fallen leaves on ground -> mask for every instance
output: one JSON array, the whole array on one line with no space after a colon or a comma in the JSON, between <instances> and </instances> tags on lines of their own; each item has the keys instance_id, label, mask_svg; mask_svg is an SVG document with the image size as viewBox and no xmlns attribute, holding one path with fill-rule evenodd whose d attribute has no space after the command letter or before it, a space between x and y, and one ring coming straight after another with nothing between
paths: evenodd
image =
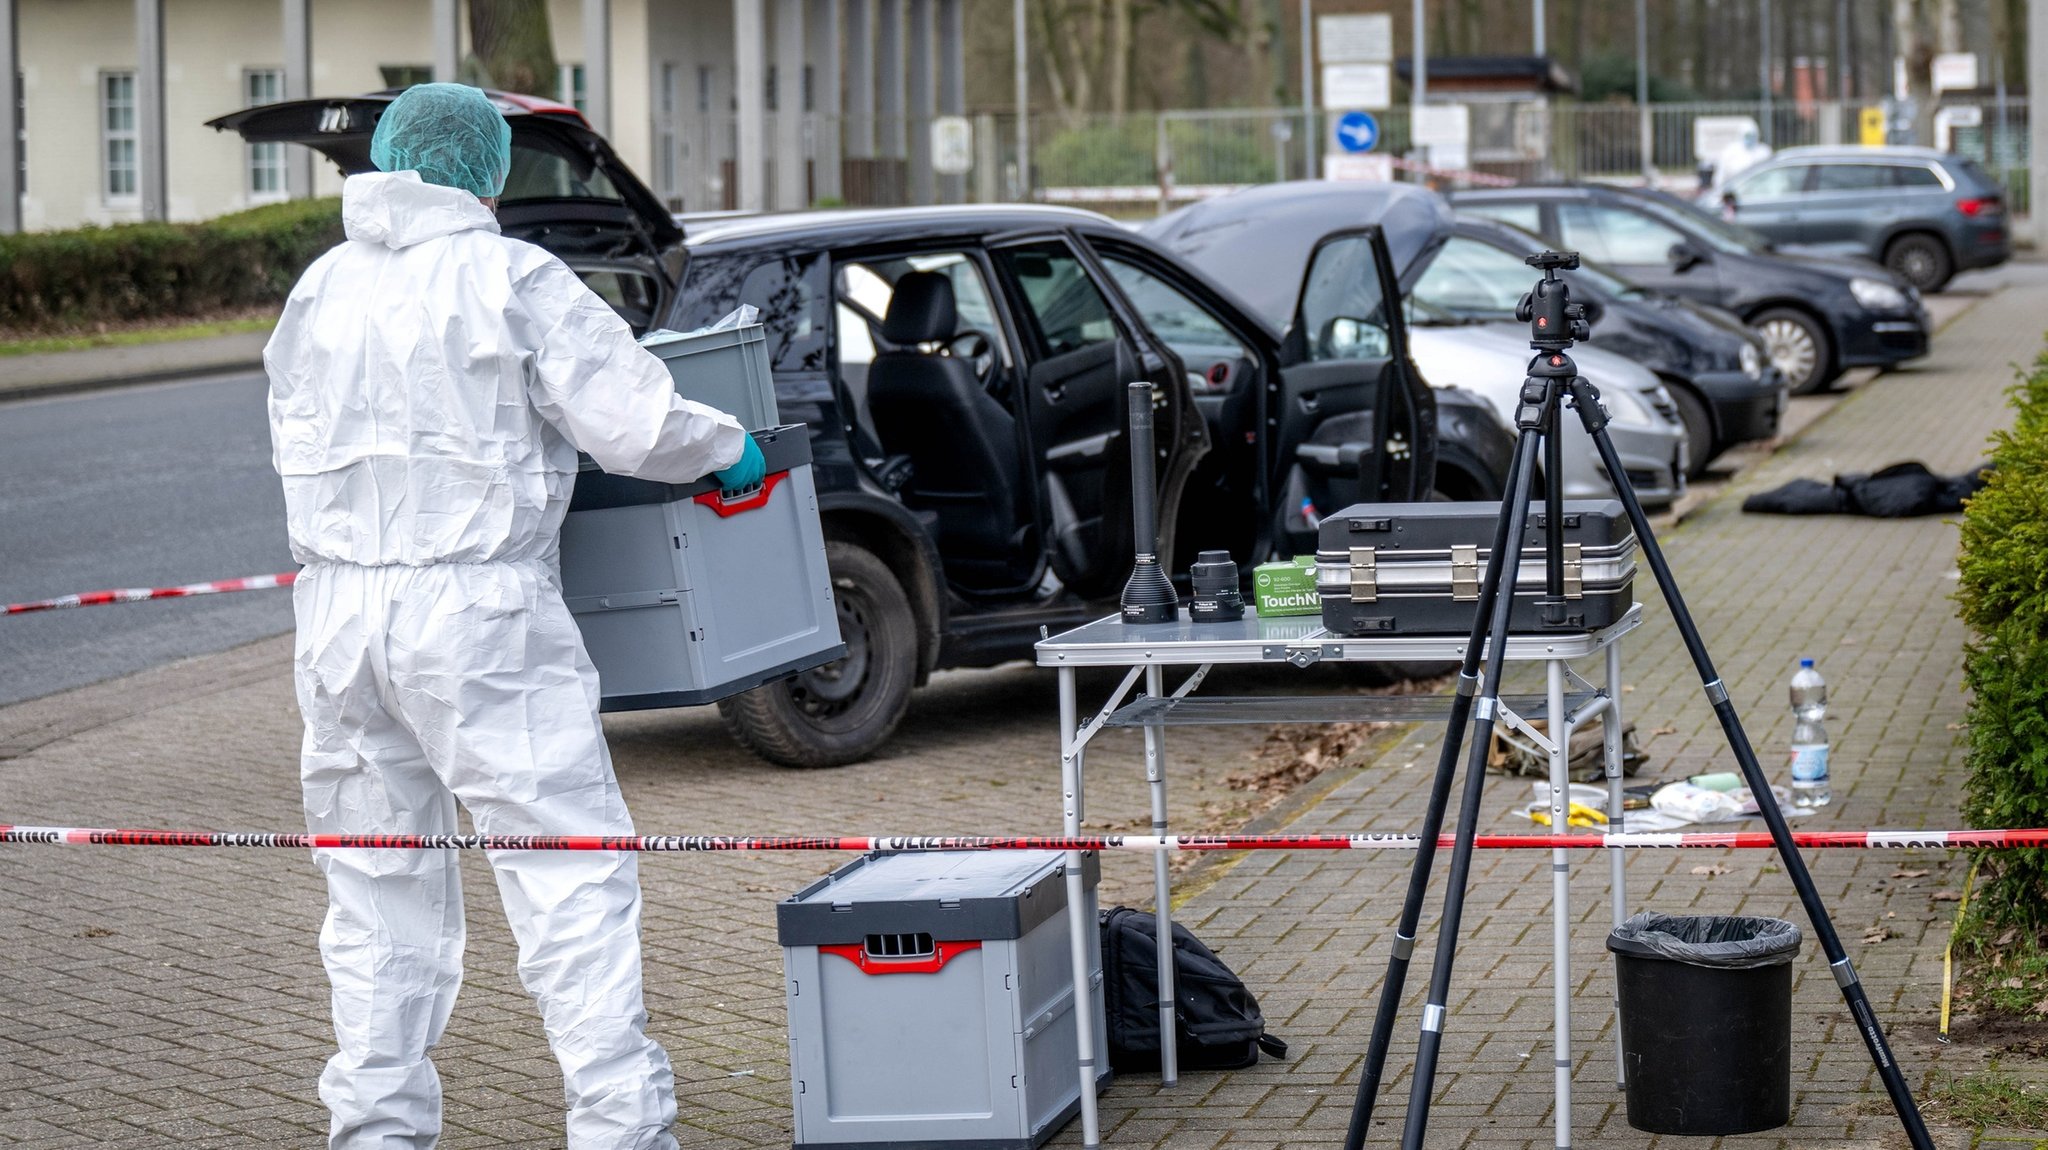
<instances>
[{"instance_id":1,"label":"fallen leaves on ground","mask_svg":"<svg viewBox=\"0 0 2048 1150\"><path fill-rule=\"evenodd\" d=\"M1703 875L1711 877L1730 873L1729 868L1722 863L1696 865L1692 867L1690 873L1694 875Z\"/></svg>"},{"instance_id":2,"label":"fallen leaves on ground","mask_svg":"<svg viewBox=\"0 0 2048 1150\"><path fill-rule=\"evenodd\" d=\"M1951 902L1960 901L1962 895L1958 892L1947 890L1932 892L1931 897L1932 901L1943 902Z\"/></svg>"},{"instance_id":3,"label":"fallen leaves on ground","mask_svg":"<svg viewBox=\"0 0 2048 1150\"><path fill-rule=\"evenodd\" d=\"M1667 726L1661 726L1652 729L1651 734L1655 736L1674 734L1678 733L1679 729L1675 727Z\"/></svg>"},{"instance_id":4,"label":"fallen leaves on ground","mask_svg":"<svg viewBox=\"0 0 2048 1150\"><path fill-rule=\"evenodd\" d=\"M1894 936L1889 927L1880 924L1871 928L1865 932L1862 940L1866 943L1878 943Z\"/></svg>"},{"instance_id":5,"label":"fallen leaves on ground","mask_svg":"<svg viewBox=\"0 0 2048 1150\"><path fill-rule=\"evenodd\" d=\"M1899 870L1892 873L1891 877L1897 879L1920 878L1926 876L1931 872L1924 870Z\"/></svg>"}]
</instances>

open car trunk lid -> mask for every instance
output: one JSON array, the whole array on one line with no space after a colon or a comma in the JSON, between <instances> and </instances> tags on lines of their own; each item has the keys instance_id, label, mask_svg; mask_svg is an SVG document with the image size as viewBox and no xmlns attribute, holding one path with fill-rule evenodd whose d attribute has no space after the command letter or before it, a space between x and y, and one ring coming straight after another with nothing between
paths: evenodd
<instances>
[{"instance_id":1,"label":"open car trunk lid","mask_svg":"<svg viewBox=\"0 0 2048 1150\"><path fill-rule=\"evenodd\" d=\"M571 108L528 107L517 98L491 96L511 126L512 164L497 212L503 233L540 245L569 263L637 329L659 325L681 277L683 231L659 200ZM365 96L285 101L245 109L207 121L211 128L239 133L249 143L296 143L312 148L333 161L345 176L374 170L369 145L377 123L397 92Z\"/></svg>"}]
</instances>

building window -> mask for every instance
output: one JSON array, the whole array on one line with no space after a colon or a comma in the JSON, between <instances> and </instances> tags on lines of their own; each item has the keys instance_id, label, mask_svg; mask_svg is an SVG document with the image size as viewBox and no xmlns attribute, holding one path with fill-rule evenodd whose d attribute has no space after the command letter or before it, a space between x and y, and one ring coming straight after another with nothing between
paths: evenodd
<instances>
[{"instance_id":1,"label":"building window","mask_svg":"<svg viewBox=\"0 0 2048 1150\"><path fill-rule=\"evenodd\" d=\"M431 65L380 65L379 69L382 80L387 89L404 89L418 84L431 82L435 79Z\"/></svg>"},{"instance_id":2,"label":"building window","mask_svg":"<svg viewBox=\"0 0 2048 1150\"><path fill-rule=\"evenodd\" d=\"M681 99L675 87L682 82L675 64L664 61L662 65L662 113L655 122L655 183L672 202L676 201L676 106Z\"/></svg>"},{"instance_id":3,"label":"building window","mask_svg":"<svg viewBox=\"0 0 2048 1150\"><path fill-rule=\"evenodd\" d=\"M581 64L560 64L558 75L559 100L564 103L571 104L580 112L587 111L587 93L585 67Z\"/></svg>"},{"instance_id":4,"label":"building window","mask_svg":"<svg viewBox=\"0 0 2048 1150\"><path fill-rule=\"evenodd\" d=\"M138 198L138 147L135 75L133 71L108 71L100 75L100 95L102 135L102 191L108 202L132 202Z\"/></svg>"},{"instance_id":5,"label":"building window","mask_svg":"<svg viewBox=\"0 0 2048 1150\"><path fill-rule=\"evenodd\" d=\"M247 144L247 190L252 199L283 199L287 193L283 143ZM283 75L280 69L251 69L244 72L243 91L245 106L251 107L280 101L283 95Z\"/></svg>"},{"instance_id":6,"label":"building window","mask_svg":"<svg viewBox=\"0 0 2048 1150\"><path fill-rule=\"evenodd\" d=\"M697 92L697 113L701 116L710 116L712 109L715 68L711 65L699 65L696 72Z\"/></svg>"}]
</instances>

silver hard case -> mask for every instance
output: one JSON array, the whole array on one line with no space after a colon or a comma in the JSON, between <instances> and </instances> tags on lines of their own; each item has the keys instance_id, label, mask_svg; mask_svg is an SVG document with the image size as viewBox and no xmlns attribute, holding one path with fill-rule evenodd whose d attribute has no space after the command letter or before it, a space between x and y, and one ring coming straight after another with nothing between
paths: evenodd
<instances>
[{"instance_id":1,"label":"silver hard case","mask_svg":"<svg viewBox=\"0 0 2048 1150\"><path fill-rule=\"evenodd\" d=\"M1325 627L1334 634L1354 636L1470 633L1501 505L1473 503L1356 505L1325 518L1320 529L1317 580ZM1622 617L1632 604L1638 542L1619 501L1573 500L1564 502L1565 618L1555 625L1544 620L1540 602L1545 593L1547 516L1540 506L1529 510L1509 622L1510 633L1583 632L1605 627Z\"/></svg>"}]
</instances>

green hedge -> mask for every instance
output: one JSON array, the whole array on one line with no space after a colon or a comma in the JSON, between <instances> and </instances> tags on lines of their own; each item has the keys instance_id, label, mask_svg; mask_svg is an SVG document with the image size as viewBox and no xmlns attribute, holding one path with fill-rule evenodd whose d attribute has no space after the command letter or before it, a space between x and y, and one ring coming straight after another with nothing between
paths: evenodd
<instances>
[{"instance_id":1,"label":"green hedge","mask_svg":"<svg viewBox=\"0 0 2048 1150\"><path fill-rule=\"evenodd\" d=\"M2043 353L2009 393L2015 413L2014 427L1993 437L1993 455L1997 468L1986 487L1968 503L1962 522L1959 602L1976 639L1966 652L1966 680L1973 695L1969 715L1969 771L1964 814L1974 827L2048 827L2048 352ZM1981 893L1972 906L1981 922L2038 931L2048 927L2048 849L1983 852Z\"/></svg>"},{"instance_id":2,"label":"green hedge","mask_svg":"<svg viewBox=\"0 0 2048 1150\"><path fill-rule=\"evenodd\" d=\"M288 201L195 224L139 224L0 237L0 329L25 334L63 332L103 324L202 316L281 301L306 265L342 238L338 199Z\"/></svg>"}]
</instances>

